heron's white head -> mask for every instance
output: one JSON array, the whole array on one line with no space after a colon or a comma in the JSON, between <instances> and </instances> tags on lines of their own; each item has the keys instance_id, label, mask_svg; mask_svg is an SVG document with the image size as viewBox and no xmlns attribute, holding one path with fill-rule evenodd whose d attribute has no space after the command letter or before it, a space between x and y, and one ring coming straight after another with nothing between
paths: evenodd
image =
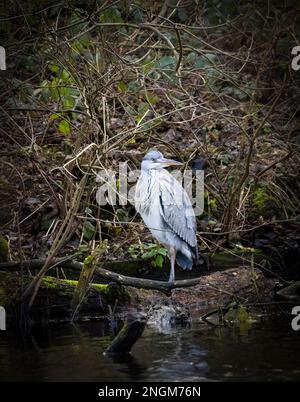
<instances>
[{"instance_id":1,"label":"heron's white head","mask_svg":"<svg viewBox=\"0 0 300 402\"><path fill-rule=\"evenodd\" d=\"M180 162L170 159L164 158L163 154L162 153L158 151L152 150L147 153L144 157L142 161L141 168L143 171L147 171L151 169L159 170L160 169L171 166L180 166L184 165Z\"/></svg>"}]
</instances>

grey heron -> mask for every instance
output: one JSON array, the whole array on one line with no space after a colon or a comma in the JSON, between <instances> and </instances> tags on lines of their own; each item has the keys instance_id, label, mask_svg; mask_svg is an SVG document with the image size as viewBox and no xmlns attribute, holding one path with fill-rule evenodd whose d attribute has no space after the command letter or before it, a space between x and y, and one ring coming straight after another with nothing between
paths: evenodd
<instances>
[{"instance_id":1,"label":"grey heron","mask_svg":"<svg viewBox=\"0 0 300 402\"><path fill-rule=\"evenodd\" d=\"M196 221L191 202L186 192L179 182L164 168L171 166L181 166L182 163L170 159L166 159L161 152L153 150L147 153L144 157L141 164L141 174L136 186L135 199L135 207L142 217L144 222L150 230L153 236L168 249L168 255L171 267L170 272L169 282L173 282L175 278L174 265L175 267L175 259L180 267L191 270L194 262L198 260L198 249L196 235Z\"/></svg>"}]
</instances>

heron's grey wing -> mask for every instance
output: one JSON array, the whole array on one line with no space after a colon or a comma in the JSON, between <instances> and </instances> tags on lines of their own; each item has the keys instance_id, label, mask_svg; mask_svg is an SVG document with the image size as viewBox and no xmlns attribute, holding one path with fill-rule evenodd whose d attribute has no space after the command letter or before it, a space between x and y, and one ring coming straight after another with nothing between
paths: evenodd
<instances>
[{"instance_id":1,"label":"heron's grey wing","mask_svg":"<svg viewBox=\"0 0 300 402\"><path fill-rule=\"evenodd\" d=\"M196 224L196 221L191 202L186 192L179 182L171 175L166 170L161 174L159 183L160 199L160 207L163 218L170 228L191 247L196 249L196 255L197 253Z\"/></svg>"}]
</instances>

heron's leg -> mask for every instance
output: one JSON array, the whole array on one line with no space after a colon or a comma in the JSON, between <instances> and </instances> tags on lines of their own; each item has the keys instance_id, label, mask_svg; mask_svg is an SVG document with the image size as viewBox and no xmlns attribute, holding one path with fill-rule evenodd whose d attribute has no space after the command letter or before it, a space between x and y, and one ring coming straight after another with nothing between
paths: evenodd
<instances>
[{"instance_id":1,"label":"heron's leg","mask_svg":"<svg viewBox=\"0 0 300 402\"><path fill-rule=\"evenodd\" d=\"M171 267L170 272L169 282L171 283L175 281L175 265L176 253L176 249L172 247L169 250L169 255Z\"/></svg>"}]
</instances>

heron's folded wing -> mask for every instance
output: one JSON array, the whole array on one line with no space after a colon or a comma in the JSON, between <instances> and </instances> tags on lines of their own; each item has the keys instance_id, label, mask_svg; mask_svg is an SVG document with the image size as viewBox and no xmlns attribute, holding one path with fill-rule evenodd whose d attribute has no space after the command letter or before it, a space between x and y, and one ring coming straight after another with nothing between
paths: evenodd
<instances>
[{"instance_id":1,"label":"heron's folded wing","mask_svg":"<svg viewBox=\"0 0 300 402\"><path fill-rule=\"evenodd\" d=\"M163 218L170 228L181 238L185 241L193 248L197 246L196 233L196 221L191 202L185 190L175 178L167 172L163 173L160 178L159 184L161 213Z\"/></svg>"}]
</instances>

